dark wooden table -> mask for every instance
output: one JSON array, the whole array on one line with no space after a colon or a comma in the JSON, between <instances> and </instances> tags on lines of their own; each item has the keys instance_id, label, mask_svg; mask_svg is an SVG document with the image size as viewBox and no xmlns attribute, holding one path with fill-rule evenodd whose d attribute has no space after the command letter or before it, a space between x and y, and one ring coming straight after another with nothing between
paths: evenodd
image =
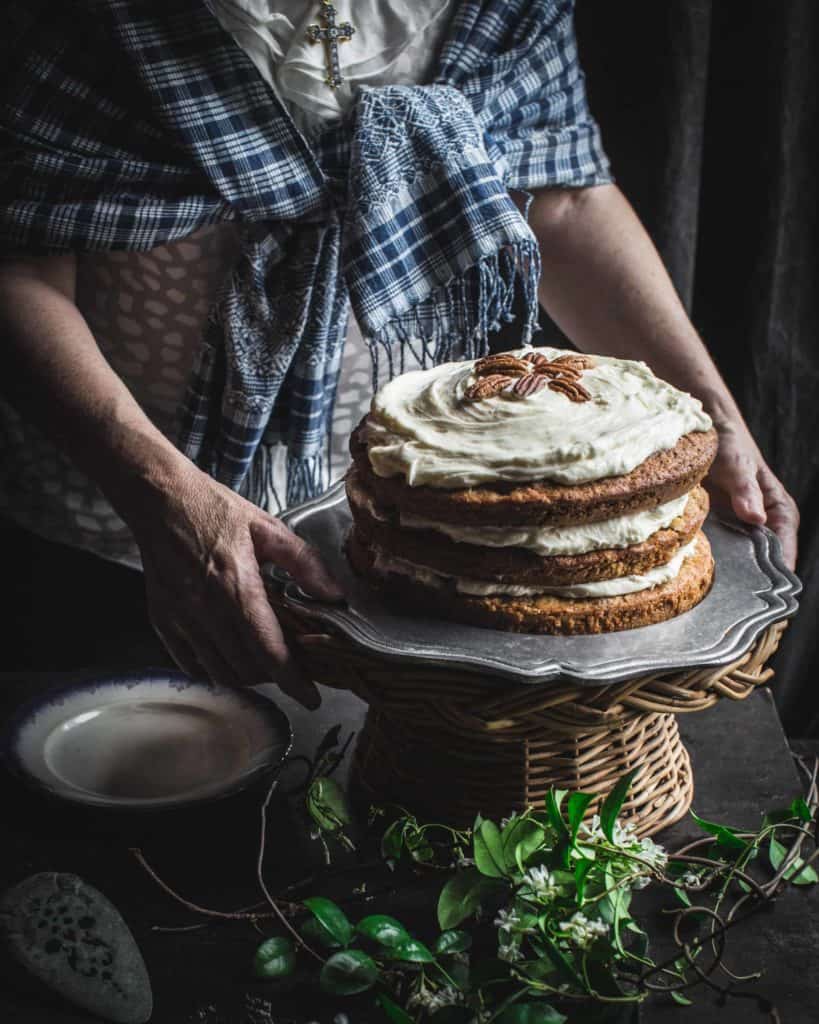
<instances>
[{"instance_id":1,"label":"dark wooden table","mask_svg":"<svg viewBox=\"0 0 819 1024\"><path fill-rule=\"evenodd\" d=\"M154 1024L285 1024L286 1020L331 1022L337 1013L345 1011L351 1024L375 1019L364 996L353 1002L327 1001L312 991L269 999L269 991L250 977L249 962L260 938L248 924L215 924L193 931L169 934L153 930L153 925L187 925L197 919L167 899L144 874L127 850L138 845L163 876L187 898L216 909L232 909L256 901L255 860L258 847L258 793L229 800L201 812L102 820L56 804L41 803L4 774L0 778L0 881L4 887L40 870L73 871L104 892L121 910L142 948L155 989ZM786 804L803 789L768 691L763 689L742 704L725 701L709 712L682 717L681 725L695 767L695 810L704 817L755 828L764 809ZM771 907L732 931L727 962L741 973L764 967L763 979L747 987L776 1005L782 1024L811 1024L819 1018L819 895L813 888L787 892ZM18 1024L91 1024L93 1017L48 998L31 986L8 960L0 956L0 1023ZM752 1000L733 999L721 1008L717 995L697 989L694 1007L684 1008L658 1000L640 1009L639 1020L651 1024L751 1023L771 1019ZM268 838L268 880L273 891L308 872L311 854L293 818L293 806L283 799L272 805ZM323 707L312 715L277 693L277 699L294 723L296 752L311 752L327 727L340 722L346 731L360 728L365 706L349 694L323 689ZM432 893L385 891L357 896L360 912L413 913L420 929L433 924ZM32 694L63 684L67 678L52 674L0 674L0 721ZM698 833L685 821L657 837L670 848ZM325 896L349 895L350 883L339 879L321 889Z\"/></svg>"}]
</instances>

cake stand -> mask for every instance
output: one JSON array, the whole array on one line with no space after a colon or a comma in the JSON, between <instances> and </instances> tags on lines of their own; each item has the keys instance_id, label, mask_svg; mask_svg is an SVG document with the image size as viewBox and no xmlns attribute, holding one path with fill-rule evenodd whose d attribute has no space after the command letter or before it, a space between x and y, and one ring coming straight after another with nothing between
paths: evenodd
<instances>
[{"instance_id":1,"label":"cake stand","mask_svg":"<svg viewBox=\"0 0 819 1024\"><path fill-rule=\"evenodd\" d=\"M770 531L710 517L705 526L717 565L713 589L697 607L669 622L601 636L564 637L521 635L399 614L348 568L342 544L352 521L341 482L320 497L288 511L282 518L299 534L316 546L344 591L345 600L335 605L310 598L279 569L266 570L268 591L295 656L314 679L324 685L351 690L370 706L354 755L353 775L366 797L374 803L397 802L423 818L467 827L478 812L497 818L542 802L549 787L557 787L605 795L623 773L640 766L621 814L643 835L654 833L684 816L692 801L694 784L688 754L680 739L675 715L706 710L721 699L742 700L773 675L768 662L797 604L800 582L783 564L778 541Z\"/></svg>"}]
</instances>

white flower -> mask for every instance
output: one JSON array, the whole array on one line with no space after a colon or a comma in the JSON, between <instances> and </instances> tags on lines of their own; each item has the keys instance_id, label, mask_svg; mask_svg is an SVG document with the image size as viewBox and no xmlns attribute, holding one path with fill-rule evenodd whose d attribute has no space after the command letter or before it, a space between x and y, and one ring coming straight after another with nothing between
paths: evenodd
<instances>
[{"instance_id":1,"label":"white flower","mask_svg":"<svg viewBox=\"0 0 819 1024\"><path fill-rule=\"evenodd\" d=\"M689 887L699 886L701 883L699 876L697 874L690 872L685 872L679 879L679 883L685 887L691 886Z\"/></svg>"},{"instance_id":2,"label":"white flower","mask_svg":"<svg viewBox=\"0 0 819 1024\"><path fill-rule=\"evenodd\" d=\"M432 1012L447 1006L462 1004L463 1000L463 993L452 986L446 986L438 991L430 1002L428 1009Z\"/></svg>"},{"instance_id":3,"label":"white flower","mask_svg":"<svg viewBox=\"0 0 819 1024\"><path fill-rule=\"evenodd\" d=\"M616 820L613 827L613 835L614 845L624 848L632 847L639 843L635 833L635 828L633 824L629 823L623 826Z\"/></svg>"},{"instance_id":4,"label":"white flower","mask_svg":"<svg viewBox=\"0 0 819 1024\"><path fill-rule=\"evenodd\" d=\"M515 962L523 959L523 955L518 945L513 942L508 943L500 943L498 950L498 958L508 962Z\"/></svg>"},{"instance_id":5,"label":"white flower","mask_svg":"<svg viewBox=\"0 0 819 1024\"><path fill-rule=\"evenodd\" d=\"M645 838L640 841L639 855L656 869L663 869L667 863L668 856L664 848L654 842L649 838Z\"/></svg>"},{"instance_id":6,"label":"white flower","mask_svg":"<svg viewBox=\"0 0 819 1024\"><path fill-rule=\"evenodd\" d=\"M600 825L600 818L598 814L594 814L589 822L583 821L580 826L579 831L582 834L591 839L601 839L605 838Z\"/></svg>"},{"instance_id":7,"label":"white flower","mask_svg":"<svg viewBox=\"0 0 819 1024\"><path fill-rule=\"evenodd\" d=\"M559 924L559 928L565 933L567 938L581 949L588 949L596 937L608 934L608 926L602 921L589 919L581 912L576 912L570 919Z\"/></svg>"},{"instance_id":8,"label":"white flower","mask_svg":"<svg viewBox=\"0 0 819 1024\"><path fill-rule=\"evenodd\" d=\"M421 987L407 999L407 1008L417 1007L431 1013L448 1006L459 1004L463 1002L463 993L452 986L445 986L437 990Z\"/></svg>"},{"instance_id":9,"label":"white flower","mask_svg":"<svg viewBox=\"0 0 819 1024\"><path fill-rule=\"evenodd\" d=\"M552 900L563 894L563 888L555 879L555 875L544 866L537 866L529 869L523 876L523 883L529 886L534 894L545 900Z\"/></svg>"},{"instance_id":10,"label":"white flower","mask_svg":"<svg viewBox=\"0 0 819 1024\"><path fill-rule=\"evenodd\" d=\"M518 914L514 911L508 911L500 909L497 916L494 921L494 925L498 928L500 932L506 932L510 934L514 931L518 929L521 923Z\"/></svg>"},{"instance_id":11,"label":"white flower","mask_svg":"<svg viewBox=\"0 0 819 1024\"><path fill-rule=\"evenodd\" d=\"M636 834L634 824L630 823L623 825L616 821L613 828L613 844L626 852L631 853L648 863L652 868L661 869L666 865L668 858L665 850L649 838L639 839ZM601 828L599 815L595 814L589 823L581 823L580 833L591 840L604 840L605 836Z\"/></svg>"}]
</instances>

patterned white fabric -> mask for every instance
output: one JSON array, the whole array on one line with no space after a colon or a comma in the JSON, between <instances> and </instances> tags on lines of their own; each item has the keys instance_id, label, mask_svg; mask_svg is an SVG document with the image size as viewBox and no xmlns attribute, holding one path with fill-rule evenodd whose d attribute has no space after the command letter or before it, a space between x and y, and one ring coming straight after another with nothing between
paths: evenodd
<instances>
[{"instance_id":1,"label":"patterned white fabric","mask_svg":"<svg viewBox=\"0 0 819 1024\"><path fill-rule=\"evenodd\" d=\"M375 87L391 84L413 84L428 80L433 70L439 41L458 0L359 0L337 3L337 21L351 23L355 31L350 39L339 45L339 59L343 83L336 89L327 88L325 46L311 43L306 36L309 24L321 24L318 0L212 0L212 10L220 22L252 59L258 70L284 101L299 127L309 134L317 122L338 119L352 106L355 89L361 85Z\"/></svg>"}]
</instances>

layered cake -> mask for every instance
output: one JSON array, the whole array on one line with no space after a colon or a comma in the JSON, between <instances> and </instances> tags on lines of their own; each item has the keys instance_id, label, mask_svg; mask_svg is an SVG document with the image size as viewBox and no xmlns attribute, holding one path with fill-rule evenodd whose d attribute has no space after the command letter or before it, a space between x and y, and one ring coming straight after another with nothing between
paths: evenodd
<instances>
[{"instance_id":1,"label":"layered cake","mask_svg":"<svg viewBox=\"0 0 819 1024\"><path fill-rule=\"evenodd\" d=\"M701 529L709 508L702 482L716 454L716 434L699 401L656 377L644 363L543 348L530 348L403 374L381 388L351 439L352 464L345 483L354 524L347 541L347 555L355 571L407 609L491 628L523 632L577 634L616 631L663 621L691 609L711 587L714 569L709 543Z\"/></svg>"}]
</instances>

